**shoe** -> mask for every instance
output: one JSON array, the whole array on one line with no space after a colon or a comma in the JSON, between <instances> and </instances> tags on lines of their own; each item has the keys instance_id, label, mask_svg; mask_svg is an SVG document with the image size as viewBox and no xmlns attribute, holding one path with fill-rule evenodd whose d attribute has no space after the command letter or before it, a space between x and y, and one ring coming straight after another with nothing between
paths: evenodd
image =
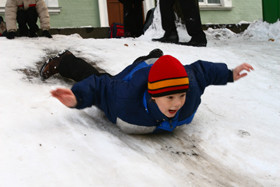
<instances>
[{"instance_id":1,"label":"shoe","mask_svg":"<svg viewBox=\"0 0 280 187\"><path fill-rule=\"evenodd\" d=\"M196 39L192 38L189 42L179 42L179 44L188 46L199 47L206 47L207 43L207 42L206 38L202 39Z\"/></svg>"},{"instance_id":2,"label":"shoe","mask_svg":"<svg viewBox=\"0 0 280 187\"><path fill-rule=\"evenodd\" d=\"M146 57L146 59L154 58L158 58L162 56L163 56L163 51L160 49L155 49L151 51Z\"/></svg>"},{"instance_id":3,"label":"shoe","mask_svg":"<svg viewBox=\"0 0 280 187\"><path fill-rule=\"evenodd\" d=\"M44 30L43 32L42 30L42 35L43 37L52 38L52 37L48 30Z\"/></svg>"},{"instance_id":4,"label":"shoe","mask_svg":"<svg viewBox=\"0 0 280 187\"><path fill-rule=\"evenodd\" d=\"M29 35L29 30L26 25L19 25L18 32L19 37L28 37Z\"/></svg>"},{"instance_id":5,"label":"shoe","mask_svg":"<svg viewBox=\"0 0 280 187\"><path fill-rule=\"evenodd\" d=\"M152 41L156 41L164 43L173 43L177 44L179 40L179 38L177 32L174 32L170 34L165 34L162 38L154 39L152 39Z\"/></svg>"},{"instance_id":6,"label":"shoe","mask_svg":"<svg viewBox=\"0 0 280 187\"><path fill-rule=\"evenodd\" d=\"M63 57L63 56L67 55L71 55L72 53L70 51L66 50L61 52L56 56L47 60L43 65L40 70L40 76L41 76L43 80L47 79L53 75L59 72L58 69L60 63Z\"/></svg>"},{"instance_id":7,"label":"shoe","mask_svg":"<svg viewBox=\"0 0 280 187\"><path fill-rule=\"evenodd\" d=\"M158 58L162 56L163 55L163 51L160 49L156 49L152 50L147 56L142 56L137 58L134 62L134 63L139 62L145 61L152 58Z\"/></svg>"},{"instance_id":8,"label":"shoe","mask_svg":"<svg viewBox=\"0 0 280 187\"><path fill-rule=\"evenodd\" d=\"M27 30L22 30L24 29L20 30L19 31L19 36L22 37L28 37L29 35L29 31Z\"/></svg>"},{"instance_id":9,"label":"shoe","mask_svg":"<svg viewBox=\"0 0 280 187\"><path fill-rule=\"evenodd\" d=\"M30 31L29 33L29 37L34 38L38 37L38 34L36 32Z\"/></svg>"},{"instance_id":10,"label":"shoe","mask_svg":"<svg viewBox=\"0 0 280 187\"><path fill-rule=\"evenodd\" d=\"M6 37L9 39L14 39L16 35L16 33L14 32L7 32Z\"/></svg>"}]
</instances>

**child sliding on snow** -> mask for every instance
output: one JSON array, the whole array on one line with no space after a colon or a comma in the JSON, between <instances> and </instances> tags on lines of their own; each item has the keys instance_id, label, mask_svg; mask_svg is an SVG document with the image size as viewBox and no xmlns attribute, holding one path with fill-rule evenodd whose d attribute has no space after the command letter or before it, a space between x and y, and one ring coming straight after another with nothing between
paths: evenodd
<instances>
[{"instance_id":1,"label":"child sliding on snow","mask_svg":"<svg viewBox=\"0 0 280 187\"><path fill-rule=\"evenodd\" d=\"M68 107L82 109L94 105L103 111L110 121L117 124L123 132L133 134L141 134L165 131L172 131L177 127L191 122L201 101L201 96L208 85L223 85L237 80L247 75L247 73L240 73L244 70L249 72L254 69L251 65L244 63L230 71L224 63L214 63L199 60L189 65L184 66L175 58L169 55L164 55L160 49L155 49L146 56L140 57L118 74L113 76L107 73L101 73L89 64L83 60L74 56L70 51L66 51L60 54L56 57L48 60L41 69L40 74L44 80L57 73L65 77L78 81L71 89L59 88L51 91L52 96Z\"/></svg>"}]
</instances>

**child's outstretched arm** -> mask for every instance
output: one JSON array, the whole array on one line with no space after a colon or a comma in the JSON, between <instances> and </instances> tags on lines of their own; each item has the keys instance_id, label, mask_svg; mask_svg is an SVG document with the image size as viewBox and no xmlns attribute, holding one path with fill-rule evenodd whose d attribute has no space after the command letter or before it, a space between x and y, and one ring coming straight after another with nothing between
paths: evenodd
<instances>
[{"instance_id":1,"label":"child's outstretched arm","mask_svg":"<svg viewBox=\"0 0 280 187\"><path fill-rule=\"evenodd\" d=\"M75 96L71 90L69 89L62 88L58 88L56 89L51 91L52 96L56 98L63 104L68 107L75 107L77 105L77 101Z\"/></svg>"},{"instance_id":2,"label":"child's outstretched arm","mask_svg":"<svg viewBox=\"0 0 280 187\"><path fill-rule=\"evenodd\" d=\"M248 74L244 72L245 73L240 73L244 70L248 72L252 71L250 70L254 70L254 69L250 64L244 63L240 65L233 69L233 80L236 81L243 77L244 77Z\"/></svg>"}]
</instances>

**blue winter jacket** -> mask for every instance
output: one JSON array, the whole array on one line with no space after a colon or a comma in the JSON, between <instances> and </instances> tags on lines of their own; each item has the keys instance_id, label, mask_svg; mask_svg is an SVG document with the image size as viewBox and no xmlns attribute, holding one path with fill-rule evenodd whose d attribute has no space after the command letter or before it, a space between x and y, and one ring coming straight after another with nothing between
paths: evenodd
<instances>
[{"instance_id":1,"label":"blue winter jacket","mask_svg":"<svg viewBox=\"0 0 280 187\"><path fill-rule=\"evenodd\" d=\"M82 109L94 105L103 111L110 121L117 124L124 132L134 134L140 134L164 131L172 131L177 127L191 122L198 107L201 101L201 96L208 85L223 85L233 81L232 73L224 63L213 63L199 60L189 65L184 66L189 78L189 90L186 95L186 101L182 108L179 110L174 118L170 119L161 113L155 102L152 101L150 96L147 91L148 76L151 65L149 65L145 62L137 62L127 67L120 73L112 77L105 75L98 76L93 75L75 84L72 88L72 90L77 99L77 109Z\"/></svg>"}]
</instances>

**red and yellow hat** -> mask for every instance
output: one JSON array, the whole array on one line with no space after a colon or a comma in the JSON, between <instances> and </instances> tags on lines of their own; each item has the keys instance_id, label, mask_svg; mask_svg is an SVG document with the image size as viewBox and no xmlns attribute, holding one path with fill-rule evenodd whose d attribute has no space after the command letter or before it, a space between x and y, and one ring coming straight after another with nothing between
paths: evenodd
<instances>
[{"instance_id":1,"label":"red and yellow hat","mask_svg":"<svg viewBox=\"0 0 280 187\"><path fill-rule=\"evenodd\" d=\"M155 97L159 97L168 95L172 94L185 92L188 90L189 86L189 79L184 67L179 60L169 55L164 55L159 58L152 66L149 73L148 80L148 92L151 96Z\"/></svg>"}]
</instances>

